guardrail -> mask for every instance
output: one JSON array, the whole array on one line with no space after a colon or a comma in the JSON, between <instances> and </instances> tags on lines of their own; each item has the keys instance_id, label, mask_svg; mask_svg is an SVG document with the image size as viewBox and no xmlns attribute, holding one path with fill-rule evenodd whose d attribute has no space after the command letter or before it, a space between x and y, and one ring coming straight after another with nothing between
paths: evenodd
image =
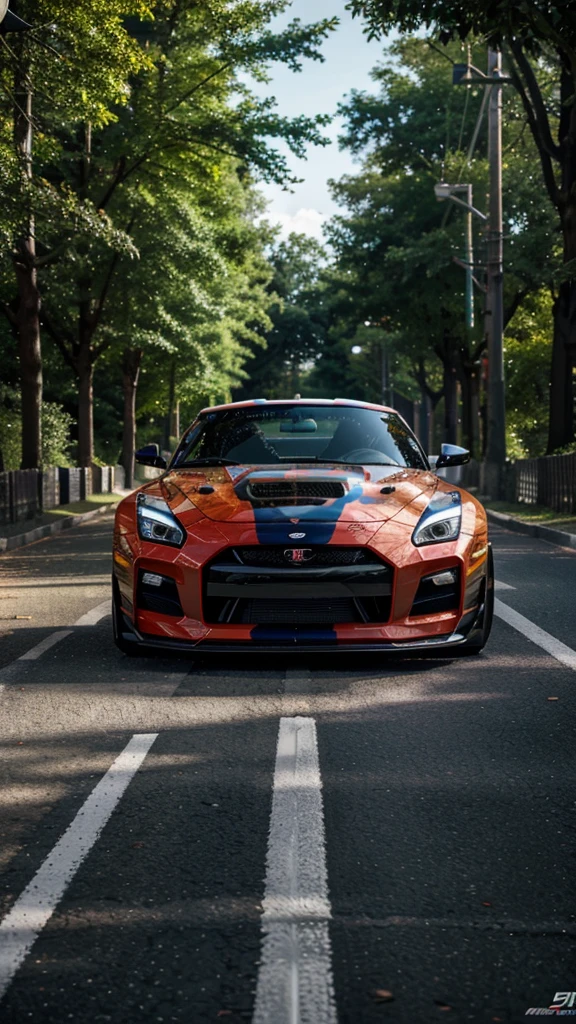
<instances>
[{"instance_id":1,"label":"guardrail","mask_svg":"<svg viewBox=\"0 0 576 1024\"><path fill-rule=\"evenodd\" d=\"M49 467L42 471L36 469L9 471L0 473L0 526L31 519L52 508L87 498L93 493L110 493L117 487L123 487L124 479L122 467L103 467L95 466L90 469L74 467Z\"/></svg>"}]
</instances>

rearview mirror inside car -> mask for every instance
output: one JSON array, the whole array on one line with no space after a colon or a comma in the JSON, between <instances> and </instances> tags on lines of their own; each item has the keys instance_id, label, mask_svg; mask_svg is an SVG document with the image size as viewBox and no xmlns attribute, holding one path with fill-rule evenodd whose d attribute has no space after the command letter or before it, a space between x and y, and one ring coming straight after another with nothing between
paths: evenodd
<instances>
[{"instance_id":1,"label":"rearview mirror inside car","mask_svg":"<svg viewBox=\"0 0 576 1024\"><path fill-rule=\"evenodd\" d=\"M311 433L317 431L317 422L313 419L310 418L306 419L294 419L280 422L280 432L305 433Z\"/></svg>"}]
</instances>

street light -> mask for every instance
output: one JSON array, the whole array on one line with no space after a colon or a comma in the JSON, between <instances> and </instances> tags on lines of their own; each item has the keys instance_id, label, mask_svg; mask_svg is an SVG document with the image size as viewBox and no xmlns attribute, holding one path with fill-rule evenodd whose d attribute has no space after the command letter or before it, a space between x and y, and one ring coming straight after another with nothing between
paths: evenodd
<instances>
[{"instance_id":1,"label":"street light","mask_svg":"<svg viewBox=\"0 0 576 1024\"><path fill-rule=\"evenodd\" d=\"M438 201L448 200L462 207L467 211L466 224L465 253L464 268L466 272L466 319L467 325L471 330L474 326L474 306L473 285L475 280L474 273L473 239L472 228L472 215L476 216L486 223L487 216L473 206L472 197L472 184L450 184L443 181L434 185L434 192ZM454 193L465 192L467 197L465 202Z\"/></svg>"}]
</instances>

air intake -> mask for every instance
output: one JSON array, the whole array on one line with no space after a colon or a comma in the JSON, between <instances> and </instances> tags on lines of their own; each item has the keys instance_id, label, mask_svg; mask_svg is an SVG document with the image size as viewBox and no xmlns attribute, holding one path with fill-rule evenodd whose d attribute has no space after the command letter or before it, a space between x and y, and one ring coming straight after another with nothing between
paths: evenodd
<instances>
[{"instance_id":1,"label":"air intake","mask_svg":"<svg viewBox=\"0 0 576 1024\"><path fill-rule=\"evenodd\" d=\"M308 500L323 500L342 498L345 493L344 485L339 481L335 481L298 480L255 481L248 483L247 492L250 499L254 501L263 502L272 501L276 502L285 500L291 502L301 499Z\"/></svg>"}]
</instances>

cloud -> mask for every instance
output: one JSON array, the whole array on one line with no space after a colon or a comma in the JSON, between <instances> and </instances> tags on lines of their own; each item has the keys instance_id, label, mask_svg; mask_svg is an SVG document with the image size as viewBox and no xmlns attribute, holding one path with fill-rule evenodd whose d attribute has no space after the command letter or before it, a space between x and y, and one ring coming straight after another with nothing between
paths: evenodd
<instances>
[{"instance_id":1,"label":"cloud","mask_svg":"<svg viewBox=\"0 0 576 1024\"><path fill-rule=\"evenodd\" d=\"M282 238L287 238L291 231L311 236L322 242L322 226L327 217L316 209L306 208L301 208L294 214L275 212L271 210L267 212L264 219L280 227Z\"/></svg>"}]
</instances>

